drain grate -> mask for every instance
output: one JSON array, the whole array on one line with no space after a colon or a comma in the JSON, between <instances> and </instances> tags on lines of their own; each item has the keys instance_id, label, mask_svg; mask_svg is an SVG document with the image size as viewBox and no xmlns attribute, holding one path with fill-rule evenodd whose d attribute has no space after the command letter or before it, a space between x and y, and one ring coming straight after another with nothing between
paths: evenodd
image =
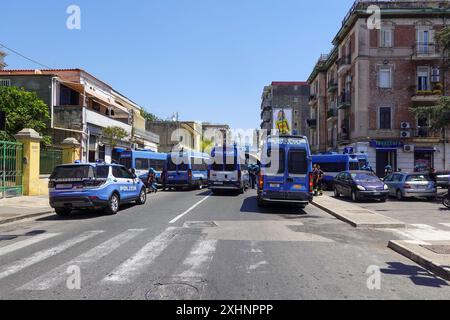
<instances>
[{"instance_id":1,"label":"drain grate","mask_svg":"<svg viewBox=\"0 0 450 320\"><path fill-rule=\"evenodd\" d=\"M435 253L441 255L450 255L450 245L424 245L420 246Z\"/></svg>"}]
</instances>

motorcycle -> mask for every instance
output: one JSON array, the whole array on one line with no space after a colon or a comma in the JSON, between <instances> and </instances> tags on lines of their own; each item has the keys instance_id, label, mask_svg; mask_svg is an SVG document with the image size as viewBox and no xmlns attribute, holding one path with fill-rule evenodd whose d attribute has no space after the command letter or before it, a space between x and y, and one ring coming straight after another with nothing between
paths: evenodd
<instances>
[{"instance_id":1,"label":"motorcycle","mask_svg":"<svg viewBox=\"0 0 450 320\"><path fill-rule=\"evenodd\" d=\"M443 205L449 209L450 209L450 197L448 196L447 196L443 198Z\"/></svg>"}]
</instances>

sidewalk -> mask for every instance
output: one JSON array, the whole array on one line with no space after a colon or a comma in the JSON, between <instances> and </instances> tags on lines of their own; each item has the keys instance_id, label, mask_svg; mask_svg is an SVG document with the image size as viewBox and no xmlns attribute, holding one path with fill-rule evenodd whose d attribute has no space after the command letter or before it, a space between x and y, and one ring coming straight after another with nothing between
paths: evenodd
<instances>
[{"instance_id":1,"label":"sidewalk","mask_svg":"<svg viewBox=\"0 0 450 320\"><path fill-rule=\"evenodd\" d=\"M0 199L0 225L3 224L15 221L47 214L55 212L49 205L48 196L39 196L37 197L18 197L12 198Z\"/></svg>"},{"instance_id":2,"label":"sidewalk","mask_svg":"<svg viewBox=\"0 0 450 320\"><path fill-rule=\"evenodd\" d=\"M314 205L339 219L357 228L404 228L407 226L401 221L390 218L370 210L364 209L354 204L324 195L319 197L314 197L313 204Z\"/></svg>"}]
</instances>

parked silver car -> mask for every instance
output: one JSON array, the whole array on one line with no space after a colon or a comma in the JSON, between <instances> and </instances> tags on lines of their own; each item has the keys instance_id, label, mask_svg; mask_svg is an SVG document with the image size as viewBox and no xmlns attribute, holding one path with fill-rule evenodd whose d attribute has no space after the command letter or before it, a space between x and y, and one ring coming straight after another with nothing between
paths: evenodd
<instances>
[{"instance_id":1,"label":"parked silver car","mask_svg":"<svg viewBox=\"0 0 450 320\"><path fill-rule=\"evenodd\" d=\"M450 171L437 171L436 174L437 185L438 187L447 188L449 187L450 175Z\"/></svg>"},{"instance_id":2,"label":"parked silver car","mask_svg":"<svg viewBox=\"0 0 450 320\"><path fill-rule=\"evenodd\" d=\"M385 184L389 187L389 195L397 197L398 200L402 200L406 198L426 198L429 200L434 200L437 195L437 189L435 184L432 180L427 174L415 173L405 173L399 172L388 175L384 180Z\"/></svg>"}]
</instances>

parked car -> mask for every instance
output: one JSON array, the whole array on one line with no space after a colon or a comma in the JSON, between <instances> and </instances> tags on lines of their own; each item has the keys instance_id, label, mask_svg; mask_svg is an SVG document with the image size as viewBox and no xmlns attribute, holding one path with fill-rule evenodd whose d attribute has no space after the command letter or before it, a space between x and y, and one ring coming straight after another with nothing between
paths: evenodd
<instances>
[{"instance_id":1,"label":"parked car","mask_svg":"<svg viewBox=\"0 0 450 320\"><path fill-rule=\"evenodd\" d=\"M339 197L342 195L347 197L351 197L353 201L357 202L363 199L370 199L379 200L383 202L387 200L389 192L387 185L373 173L366 171L344 171L337 175L334 181L334 193L335 197Z\"/></svg>"},{"instance_id":2,"label":"parked car","mask_svg":"<svg viewBox=\"0 0 450 320\"><path fill-rule=\"evenodd\" d=\"M450 171L440 171L436 172L436 181L437 187L447 188L449 187L450 175Z\"/></svg>"},{"instance_id":3,"label":"parked car","mask_svg":"<svg viewBox=\"0 0 450 320\"><path fill-rule=\"evenodd\" d=\"M113 215L117 213L121 204L135 202L139 205L145 204L146 200L146 187L142 181L123 166L119 165L112 165L101 163L93 163L91 164L74 164L57 166L53 172L49 179L49 198L50 206L55 209L56 214L62 216L67 216L75 209L103 209L105 213Z\"/></svg>"},{"instance_id":4,"label":"parked car","mask_svg":"<svg viewBox=\"0 0 450 320\"><path fill-rule=\"evenodd\" d=\"M407 173L397 172L399 173L394 173L387 176L384 181L389 188L389 195L397 197L398 200L402 200L406 198L426 198L429 200L434 200L437 195L437 189L435 184L432 180L427 174L419 173Z\"/></svg>"}]
</instances>

